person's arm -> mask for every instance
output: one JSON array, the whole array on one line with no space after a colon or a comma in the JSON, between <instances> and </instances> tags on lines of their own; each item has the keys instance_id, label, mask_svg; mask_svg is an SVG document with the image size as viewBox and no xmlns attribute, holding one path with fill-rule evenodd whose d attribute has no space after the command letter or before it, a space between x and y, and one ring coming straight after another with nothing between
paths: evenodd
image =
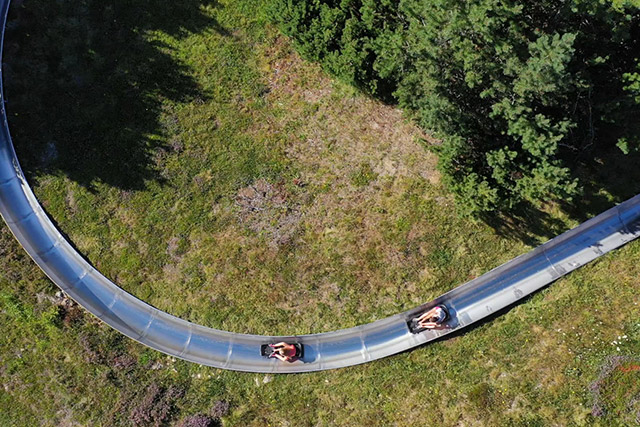
<instances>
[{"instance_id":1,"label":"person's arm","mask_svg":"<svg viewBox=\"0 0 640 427\"><path fill-rule=\"evenodd\" d=\"M290 351L295 350L295 346L294 345L283 342L278 343L273 345L269 345L274 349L277 350L281 350Z\"/></svg>"},{"instance_id":2,"label":"person's arm","mask_svg":"<svg viewBox=\"0 0 640 427\"><path fill-rule=\"evenodd\" d=\"M269 344L272 348L277 349L281 348L285 349L289 349L294 346L285 342L278 342L280 343L273 344Z\"/></svg>"},{"instance_id":3,"label":"person's arm","mask_svg":"<svg viewBox=\"0 0 640 427\"><path fill-rule=\"evenodd\" d=\"M281 355L280 353L276 352L275 352L271 354L270 357L274 357L278 359L283 362L288 362L290 359L290 357Z\"/></svg>"},{"instance_id":4,"label":"person's arm","mask_svg":"<svg viewBox=\"0 0 640 427\"><path fill-rule=\"evenodd\" d=\"M416 319L419 323L424 321L436 315L436 307L435 307L424 313Z\"/></svg>"}]
</instances>

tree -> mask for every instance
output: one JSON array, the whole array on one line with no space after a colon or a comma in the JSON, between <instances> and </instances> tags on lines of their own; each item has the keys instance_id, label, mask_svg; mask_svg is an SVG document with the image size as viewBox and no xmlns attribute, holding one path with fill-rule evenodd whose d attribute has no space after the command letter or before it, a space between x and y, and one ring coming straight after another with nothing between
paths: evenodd
<instances>
[{"instance_id":1,"label":"tree","mask_svg":"<svg viewBox=\"0 0 640 427\"><path fill-rule=\"evenodd\" d=\"M420 125L441 137L439 166L463 213L478 217L496 210L510 210L524 202L536 204L549 199L568 200L581 193L580 184L570 171L571 159L575 154L598 146L616 144L626 153L640 149L640 67L640 16L638 6L624 0L608 3L585 0L516 2L509 0L421 0L379 1L277 0L276 7L281 28L294 39L305 56L321 62L330 72L380 97L393 99L413 114Z\"/></svg>"},{"instance_id":2,"label":"tree","mask_svg":"<svg viewBox=\"0 0 640 427\"><path fill-rule=\"evenodd\" d=\"M305 58L322 63L326 70L339 78L381 98L389 100L396 87L393 77L382 70L376 60L380 53L398 51L387 47L399 42L397 31L398 23L399 0L275 0L271 6L271 16L279 25L282 31L294 39L298 50ZM389 60L402 60L398 56Z\"/></svg>"}]
</instances>

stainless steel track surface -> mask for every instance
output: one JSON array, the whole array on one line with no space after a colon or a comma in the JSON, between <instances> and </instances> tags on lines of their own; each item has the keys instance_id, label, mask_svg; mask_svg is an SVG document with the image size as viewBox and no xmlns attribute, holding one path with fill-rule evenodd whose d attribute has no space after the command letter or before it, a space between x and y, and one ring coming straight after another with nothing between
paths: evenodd
<instances>
[{"instance_id":1,"label":"stainless steel track surface","mask_svg":"<svg viewBox=\"0 0 640 427\"><path fill-rule=\"evenodd\" d=\"M415 347L474 323L519 300L588 262L640 236L640 194L525 254L459 287L420 307L379 321L349 329L311 335L280 337L239 334L213 329L188 322L154 308L124 291L91 266L65 239L49 219L32 192L20 168L10 137L2 93L2 109L0 131L0 213L22 246L53 282L87 310L112 327L131 338L154 349L189 361L225 369L254 372L293 373L339 368L375 360ZM445 304L451 314L446 329L413 334L408 330L407 321L423 311L437 304ZM282 340L304 344L304 357L296 362L286 363L260 356L260 344ZM3 42L9 0L0 0Z\"/></svg>"}]
</instances>

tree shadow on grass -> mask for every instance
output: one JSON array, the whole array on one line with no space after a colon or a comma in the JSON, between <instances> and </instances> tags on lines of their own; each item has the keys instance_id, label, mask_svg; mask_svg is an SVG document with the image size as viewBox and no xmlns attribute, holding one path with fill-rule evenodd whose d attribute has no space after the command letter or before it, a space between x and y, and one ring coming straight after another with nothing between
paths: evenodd
<instances>
[{"instance_id":1,"label":"tree shadow on grass","mask_svg":"<svg viewBox=\"0 0 640 427\"><path fill-rule=\"evenodd\" d=\"M572 220L583 222L640 193L640 153L625 154L611 143L601 148L581 152L572 162L572 172L583 188L583 196L558 202L560 207ZM510 213L483 216L481 220L494 229L496 233L507 238L519 240L531 246L537 246L567 230L566 222L530 204L523 203Z\"/></svg>"},{"instance_id":2,"label":"tree shadow on grass","mask_svg":"<svg viewBox=\"0 0 640 427\"><path fill-rule=\"evenodd\" d=\"M529 204L524 203L515 210L507 214L485 215L480 219L488 225L499 235L510 239L519 240L530 246L537 246L567 230L565 222Z\"/></svg>"},{"instance_id":3,"label":"tree shadow on grass","mask_svg":"<svg viewBox=\"0 0 640 427\"><path fill-rule=\"evenodd\" d=\"M5 45L5 89L8 101L7 108L17 152L28 175L36 176L46 173L62 174L90 189L100 182L126 190L143 189L150 180L162 181L154 163L153 154L164 146L163 129L168 125L161 122L162 101L183 102L206 98L186 66L175 59L168 52L171 48L148 35L156 30L181 39L195 32L212 31L226 37L229 33L202 9L219 7L216 0L183 0L176 2L161 0L97 0L54 2L47 0L17 1L11 7Z\"/></svg>"},{"instance_id":4,"label":"tree shadow on grass","mask_svg":"<svg viewBox=\"0 0 640 427\"><path fill-rule=\"evenodd\" d=\"M583 161L576 167L575 172L584 188L584 196L579 199L563 203L562 207L573 218L580 221L584 221L640 193L640 153L623 154L616 146L594 151L588 159Z\"/></svg>"}]
</instances>

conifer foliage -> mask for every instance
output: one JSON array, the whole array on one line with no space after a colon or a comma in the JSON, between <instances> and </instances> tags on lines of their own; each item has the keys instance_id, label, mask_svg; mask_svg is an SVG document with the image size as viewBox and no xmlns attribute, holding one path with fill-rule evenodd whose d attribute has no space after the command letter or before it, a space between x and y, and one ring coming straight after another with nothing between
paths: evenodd
<instances>
[{"instance_id":1,"label":"conifer foliage","mask_svg":"<svg viewBox=\"0 0 640 427\"><path fill-rule=\"evenodd\" d=\"M613 2L584 0L518 2L507 0L274 0L272 15L283 31L294 39L300 52L308 58L320 62L331 73L386 101L395 102L412 113L420 125L438 135L444 141L438 148L441 171L464 213L480 217L496 210L507 211L524 202L536 204L549 199L569 200L582 192L580 183L571 171L571 160L576 154L613 143L626 153L640 150L640 2L618 0Z\"/></svg>"}]
</instances>

